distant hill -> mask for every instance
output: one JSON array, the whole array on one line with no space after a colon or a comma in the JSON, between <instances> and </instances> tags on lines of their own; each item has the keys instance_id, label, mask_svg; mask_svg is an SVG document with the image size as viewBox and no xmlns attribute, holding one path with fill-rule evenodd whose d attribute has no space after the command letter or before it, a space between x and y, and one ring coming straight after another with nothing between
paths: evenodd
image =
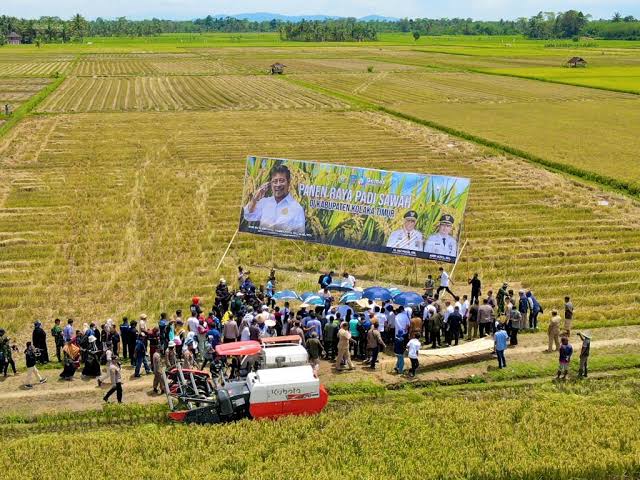
<instances>
[{"instance_id":1,"label":"distant hill","mask_svg":"<svg viewBox=\"0 0 640 480\"><path fill-rule=\"evenodd\" d=\"M255 12L253 13L227 14L217 14L212 16L216 18L225 17L229 17L257 22L268 21L273 19L292 22L299 22L303 20L314 20L321 21L329 19L333 19L344 18L344 17L324 15L304 15L294 16L265 12ZM380 16L378 15L369 15L358 19L362 21L394 21L398 18Z\"/></svg>"}]
</instances>

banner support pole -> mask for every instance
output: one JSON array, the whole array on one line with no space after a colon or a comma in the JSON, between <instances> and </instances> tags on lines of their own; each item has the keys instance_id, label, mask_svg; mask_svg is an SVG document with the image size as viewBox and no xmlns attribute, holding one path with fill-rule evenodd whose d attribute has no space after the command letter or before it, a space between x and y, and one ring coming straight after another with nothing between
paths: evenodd
<instances>
[{"instance_id":1,"label":"banner support pole","mask_svg":"<svg viewBox=\"0 0 640 480\"><path fill-rule=\"evenodd\" d=\"M456 259L456 261L453 268L452 269L450 274L450 278L453 279L454 272L456 268L464 250L467 244L468 240L467 238L464 243L462 247L458 253L458 255Z\"/></svg>"},{"instance_id":2,"label":"banner support pole","mask_svg":"<svg viewBox=\"0 0 640 480\"><path fill-rule=\"evenodd\" d=\"M239 231L237 228L229 243L224 253L218 263L216 268L216 272L218 271L229 250L235 239Z\"/></svg>"}]
</instances>

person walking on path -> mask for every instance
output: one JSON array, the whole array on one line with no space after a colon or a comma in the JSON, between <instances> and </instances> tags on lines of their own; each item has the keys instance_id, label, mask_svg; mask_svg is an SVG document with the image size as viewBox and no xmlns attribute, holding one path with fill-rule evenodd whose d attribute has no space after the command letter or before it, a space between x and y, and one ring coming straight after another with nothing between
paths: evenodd
<instances>
[{"instance_id":1,"label":"person walking on path","mask_svg":"<svg viewBox=\"0 0 640 480\"><path fill-rule=\"evenodd\" d=\"M564 334L569 338L572 327L572 324L574 311L574 307L571 301L569 295L564 298L565 302L564 321Z\"/></svg>"},{"instance_id":2,"label":"person walking on path","mask_svg":"<svg viewBox=\"0 0 640 480\"><path fill-rule=\"evenodd\" d=\"M368 330L367 335L367 347L371 352L370 363L369 368L374 369L380 350L384 350L386 348L386 344L383 342L381 332L380 334L378 320L374 319L372 323L372 327ZM418 336L421 334L418 332Z\"/></svg>"},{"instance_id":3,"label":"person walking on path","mask_svg":"<svg viewBox=\"0 0 640 480\"><path fill-rule=\"evenodd\" d=\"M440 284L436 292L439 297L441 293L445 289L452 297L456 298L456 295L451 291L450 287L450 283L453 284L453 281L449 277L448 273L444 270L443 266L439 268L440 274Z\"/></svg>"},{"instance_id":4,"label":"person walking on path","mask_svg":"<svg viewBox=\"0 0 640 480\"><path fill-rule=\"evenodd\" d=\"M412 339L408 342L407 347L408 356L411 363L411 367L409 375L415 378L415 374L419 366L419 362L418 358L419 352L421 346L420 339L420 333L416 333Z\"/></svg>"},{"instance_id":5,"label":"person walking on path","mask_svg":"<svg viewBox=\"0 0 640 480\"><path fill-rule=\"evenodd\" d=\"M354 341L349 330L349 325L347 322L343 322L338 333L338 353L336 359L336 366L337 370L344 370L343 361L350 371L354 369L354 367L352 363L349 349L350 343Z\"/></svg>"},{"instance_id":6,"label":"person walking on path","mask_svg":"<svg viewBox=\"0 0 640 480\"><path fill-rule=\"evenodd\" d=\"M561 320L558 314L557 310L552 310L552 316L548 328L548 347L547 352L553 352L553 346L555 343L555 349L559 351L560 345L560 322Z\"/></svg>"},{"instance_id":7,"label":"person walking on path","mask_svg":"<svg viewBox=\"0 0 640 480\"><path fill-rule=\"evenodd\" d=\"M582 345L580 355L580 363L578 376L586 378L587 376L588 365L587 365L590 352L590 347L591 337L589 333L583 332L578 332L577 334L582 341Z\"/></svg>"},{"instance_id":8,"label":"person walking on path","mask_svg":"<svg viewBox=\"0 0 640 480\"><path fill-rule=\"evenodd\" d=\"M122 385L121 366L118 360L118 356L113 356L109 368L110 377L112 386L102 399L107 403L109 398L115 391L118 403L122 403L123 394Z\"/></svg>"},{"instance_id":9,"label":"person walking on path","mask_svg":"<svg viewBox=\"0 0 640 480\"><path fill-rule=\"evenodd\" d=\"M505 330L503 324L500 324L497 331L494 336L494 344L498 362L499 369L506 368L506 364L505 351L507 347L507 343L509 336Z\"/></svg>"},{"instance_id":10,"label":"person walking on path","mask_svg":"<svg viewBox=\"0 0 640 480\"><path fill-rule=\"evenodd\" d=\"M559 351L559 367L556 379L560 379L562 373L562 379L565 380L568 374L569 366L572 354L573 354L573 348L569 341L568 337L563 336L561 340L561 345Z\"/></svg>"},{"instance_id":11,"label":"person walking on path","mask_svg":"<svg viewBox=\"0 0 640 480\"><path fill-rule=\"evenodd\" d=\"M135 366L134 377L139 378L140 376L140 370L143 365L145 370L146 374L150 374L151 372L146 356L146 346L144 340L145 333L140 333L136 340L135 346L133 350L135 359Z\"/></svg>"},{"instance_id":12,"label":"person walking on path","mask_svg":"<svg viewBox=\"0 0 640 480\"><path fill-rule=\"evenodd\" d=\"M429 325L430 337L432 345L432 349L435 349L442 345L440 334L443 326L443 314L437 311L428 319Z\"/></svg>"},{"instance_id":13,"label":"person walking on path","mask_svg":"<svg viewBox=\"0 0 640 480\"><path fill-rule=\"evenodd\" d=\"M36 366L37 358L37 352L31 342L27 342L25 352L25 360L27 368L27 374L25 380L24 387L28 389L33 388L32 380L33 380L34 375L38 380L40 384L45 383L47 379L42 377L39 372Z\"/></svg>"}]
</instances>

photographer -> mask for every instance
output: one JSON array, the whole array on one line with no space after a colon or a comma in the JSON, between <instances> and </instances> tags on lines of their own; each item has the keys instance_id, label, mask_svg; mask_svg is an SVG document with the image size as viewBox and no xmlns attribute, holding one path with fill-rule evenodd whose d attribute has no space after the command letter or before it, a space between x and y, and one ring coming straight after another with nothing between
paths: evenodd
<instances>
[{"instance_id":1,"label":"photographer","mask_svg":"<svg viewBox=\"0 0 640 480\"><path fill-rule=\"evenodd\" d=\"M25 360L27 368L27 375L25 379L24 387L28 389L33 388L32 381L34 374L42 385L47 380L41 376L36 366L37 357L40 355L40 352L34 348L31 342L27 342L25 352Z\"/></svg>"}]
</instances>

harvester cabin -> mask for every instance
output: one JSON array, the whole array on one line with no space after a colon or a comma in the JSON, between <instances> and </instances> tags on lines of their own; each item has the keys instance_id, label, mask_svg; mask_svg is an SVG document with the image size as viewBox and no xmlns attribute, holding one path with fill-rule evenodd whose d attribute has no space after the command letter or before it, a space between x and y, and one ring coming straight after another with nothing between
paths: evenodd
<instances>
[{"instance_id":1,"label":"harvester cabin","mask_svg":"<svg viewBox=\"0 0 640 480\"><path fill-rule=\"evenodd\" d=\"M6 40L7 38L7 44L12 45L17 45L21 44L21 36L14 32L12 32L7 35Z\"/></svg>"},{"instance_id":2,"label":"harvester cabin","mask_svg":"<svg viewBox=\"0 0 640 480\"><path fill-rule=\"evenodd\" d=\"M272 64L270 68L271 70L271 74L273 75L278 74L280 75L284 73L284 69L286 66L281 63L277 62L273 64Z\"/></svg>"},{"instance_id":3,"label":"harvester cabin","mask_svg":"<svg viewBox=\"0 0 640 480\"><path fill-rule=\"evenodd\" d=\"M580 57L572 57L572 58L568 60L567 65L571 68L582 67L586 67L587 65L587 61Z\"/></svg>"}]
</instances>

